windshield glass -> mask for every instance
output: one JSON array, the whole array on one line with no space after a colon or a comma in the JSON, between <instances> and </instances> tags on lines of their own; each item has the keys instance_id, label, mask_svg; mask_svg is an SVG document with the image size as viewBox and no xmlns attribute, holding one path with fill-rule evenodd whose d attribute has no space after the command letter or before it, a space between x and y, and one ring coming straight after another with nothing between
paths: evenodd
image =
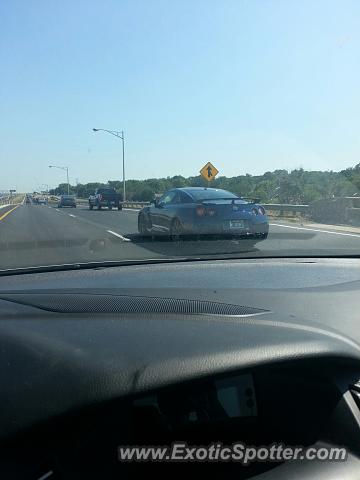
<instances>
[{"instance_id":1,"label":"windshield glass","mask_svg":"<svg viewBox=\"0 0 360 480\"><path fill-rule=\"evenodd\" d=\"M359 155L360 65L360 2L232 0L217 2L210 0L124 0L120 2L25 2L4 0L0 5L0 59L2 68L0 98L0 270L97 262L163 261L180 259L358 255L360 251L360 164Z\"/></svg>"}]
</instances>

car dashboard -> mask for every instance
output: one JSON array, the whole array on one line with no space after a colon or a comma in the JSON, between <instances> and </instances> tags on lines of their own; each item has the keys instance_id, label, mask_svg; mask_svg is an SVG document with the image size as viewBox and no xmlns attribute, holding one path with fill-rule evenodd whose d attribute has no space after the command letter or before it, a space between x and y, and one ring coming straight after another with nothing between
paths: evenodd
<instances>
[{"instance_id":1,"label":"car dashboard","mask_svg":"<svg viewBox=\"0 0 360 480\"><path fill-rule=\"evenodd\" d=\"M360 479L360 352L357 320L360 278L357 261L342 262L289 260L256 262L216 262L205 264L155 266L152 270L133 268L31 275L0 279L0 353L2 368L0 374L0 476L19 479L134 478L150 474L160 478L206 475L211 478L231 474L238 478L275 479L295 478L306 479ZM331 446L347 448L348 458L341 462L296 460L288 461L258 461L244 466L239 462L125 462L119 460L119 446L171 446L175 441L189 445L232 444L238 442L248 445ZM171 288L175 276L179 282L198 285L191 288ZM156 288L149 287L150 277L156 278Z\"/></svg>"}]
</instances>

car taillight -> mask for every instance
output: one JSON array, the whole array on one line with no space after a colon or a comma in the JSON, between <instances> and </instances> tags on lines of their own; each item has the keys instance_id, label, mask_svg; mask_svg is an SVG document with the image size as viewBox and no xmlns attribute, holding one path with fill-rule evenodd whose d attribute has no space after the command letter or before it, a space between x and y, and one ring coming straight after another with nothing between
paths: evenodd
<instances>
[{"instance_id":1,"label":"car taillight","mask_svg":"<svg viewBox=\"0 0 360 480\"><path fill-rule=\"evenodd\" d=\"M201 217L206 216L213 216L216 214L216 210L213 208L206 208L202 206L199 206L196 208L196 212L197 216Z\"/></svg>"},{"instance_id":2,"label":"car taillight","mask_svg":"<svg viewBox=\"0 0 360 480\"><path fill-rule=\"evenodd\" d=\"M264 215L266 214L265 210L261 205L258 209L260 215Z\"/></svg>"},{"instance_id":3,"label":"car taillight","mask_svg":"<svg viewBox=\"0 0 360 480\"><path fill-rule=\"evenodd\" d=\"M254 207L252 210L252 212L254 215L258 215L259 213L258 209Z\"/></svg>"},{"instance_id":4,"label":"car taillight","mask_svg":"<svg viewBox=\"0 0 360 480\"><path fill-rule=\"evenodd\" d=\"M205 214L205 208L203 207L197 207L196 210L196 214L200 217L204 216Z\"/></svg>"}]
</instances>

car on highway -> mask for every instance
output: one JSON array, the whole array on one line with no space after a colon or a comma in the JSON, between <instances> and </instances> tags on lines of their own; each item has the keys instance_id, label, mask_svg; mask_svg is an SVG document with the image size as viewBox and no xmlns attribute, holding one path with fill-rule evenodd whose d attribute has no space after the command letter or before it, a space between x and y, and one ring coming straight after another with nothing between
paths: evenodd
<instances>
[{"instance_id":1,"label":"car on highway","mask_svg":"<svg viewBox=\"0 0 360 480\"><path fill-rule=\"evenodd\" d=\"M121 196L116 191L114 188L107 187L103 187L95 190L94 195L90 195L88 201L90 210L93 210L93 208L100 210L105 207L110 210L113 208L117 208L118 210L122 210Z\"/></svg>"},{"instance_id":2,"label":"car on highway","mask_svg":"<svg viewBox=\"0 0 360 480\"><path fill-rule=\"evenodd\" d=\"M58 208L69 207L76 208L76 199L74 195L61 195L58 202Z\"/></svg>"},{"instance_id":3,"label":"car on highway","mask_svg":"<svg viewBox=\"0 0 360 480\"><path fill-rule=\"evenodd\" d=\"M138 230L141 235L166 235L172 238L177 238L188 235L227 236L251 240L255 243L267 239L269 228L268 218L264 207L254 201L242 198L226 190L202 187L188 187L186 188L174 188L141 210L138 215Z\"/></svg>"},{"instance_id":4,"label":"car on highway","mask_svg":"<svg viewBox=\"0 0 360 480\"><path fill-rule=\"evenodd\" d=\"M46 205L47 203L47 198L45 197L39 197L37 200L37 204L42 205Z\"/></svg>"}]
</instances>

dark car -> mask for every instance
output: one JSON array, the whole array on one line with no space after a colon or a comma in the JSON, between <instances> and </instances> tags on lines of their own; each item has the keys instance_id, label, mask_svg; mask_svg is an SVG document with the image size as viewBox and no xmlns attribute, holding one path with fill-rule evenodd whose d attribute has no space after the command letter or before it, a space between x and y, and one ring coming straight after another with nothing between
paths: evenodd
<instances>
[{"instance_id":1,"label":"dark car","mask_svg":"<svg viewBox=\"0 0 360 480\"><path fill-rule=\"evenodd\" d=\"M77 208L76 207L76 200L74 195L61 195L58 204L58 208L67 207Z\"/></svg>"},{"instance_id":2,"label":"dark car","mask_svg":"<svg viewBox=\"0 0 360 480\"><path fill-rule=\"evenodd\" d=\"M227 236L248 239L252 239L256 242L267 238L269 228L268 219L264 207L256 203L237 196L230 192L220 189L196 187L172 189L151 204L140 211L138 217L138 230L141 235L167 235L173 238L189 235L206 235Z\"/></svg>"},{"instance_id":3,"label":"dark car","mask_svg":"<svg viewBox=\"0 0 360 480\"><path fill-rule=\"evenodd\" d=\"M96 189L94 195L89 195L89 208L91 211L94 207L98 210L100 210L104 207L110 210L114 207L118 209L118 210L122 210L121 196L117 193L115 189L108 187L104 187Z\"/></svg>"}]
</instances>

